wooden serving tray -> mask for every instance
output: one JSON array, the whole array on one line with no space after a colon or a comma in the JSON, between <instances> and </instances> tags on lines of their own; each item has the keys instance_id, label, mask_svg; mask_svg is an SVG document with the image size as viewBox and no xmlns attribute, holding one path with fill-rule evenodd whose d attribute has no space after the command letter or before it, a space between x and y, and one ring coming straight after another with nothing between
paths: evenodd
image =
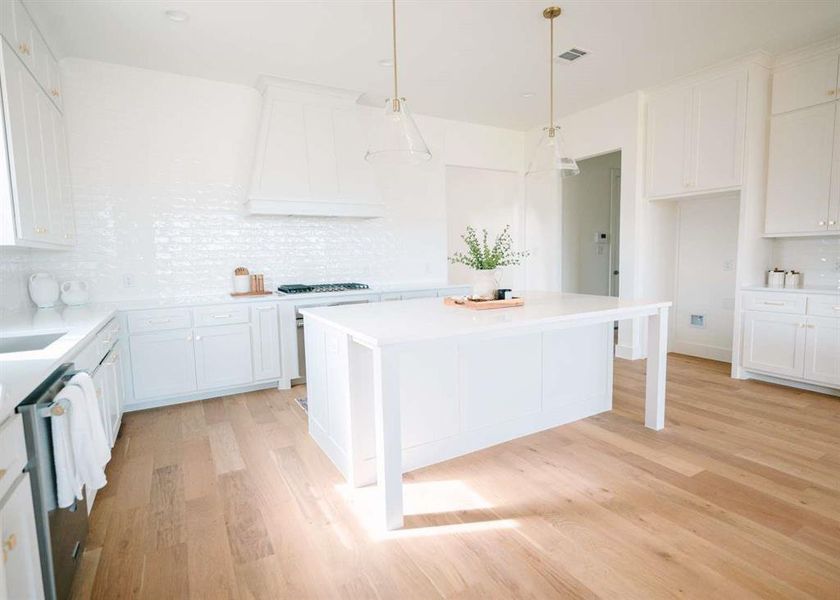
<instances>
[{"instance_id":1,"label":"wooden serving tray","mask_svg":"<svg viewBox=\"0 0 840 600\"><path fill-rule=\"evenodd\" d=\"M524 298L514 298L503 300L472 300L467 298L462 302L458 302L452 297L444 297L444 304L448 306L454 306L474 310L483 310L519 307L524 305Z\"/></svg>"},{"instance_id":2,"label":"wooden serving tray","mask_svg":"<svg viewBox=\"0 0 840 600\"><path fill-rule=\"evenodd\" d=\"M235 297L262 296L271 295L274 293L270 291L264 291L260 292L254 292L234 293L230 293L230 296Z\"/></svg>"}]
</instances>

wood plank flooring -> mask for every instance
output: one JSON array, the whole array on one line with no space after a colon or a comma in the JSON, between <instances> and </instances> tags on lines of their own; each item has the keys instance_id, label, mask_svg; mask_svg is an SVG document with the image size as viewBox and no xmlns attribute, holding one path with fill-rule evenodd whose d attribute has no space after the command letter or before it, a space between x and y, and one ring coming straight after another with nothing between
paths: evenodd
<instances>
[{"instance_id":1,"label":"wood plank flooring","mask_svg":"<svg viewBox=\"0 0 840 600\"><path fill-rule=\"evenodd\" d=\"M352 490L307 435L305 416L292 399L303 390L258 392L127 414L108 472L109 484L96 498L88 547L74 585L74 598L383 598L807 598L840 599L840 399L758 382L741 382L728 378L729 365L670 354L666 429L658 433L643 428L644 362L616 361L614 411L407 474L406 483L407 529L384 535L366 528L373 489Z\"/></svg>"}]
</instances>

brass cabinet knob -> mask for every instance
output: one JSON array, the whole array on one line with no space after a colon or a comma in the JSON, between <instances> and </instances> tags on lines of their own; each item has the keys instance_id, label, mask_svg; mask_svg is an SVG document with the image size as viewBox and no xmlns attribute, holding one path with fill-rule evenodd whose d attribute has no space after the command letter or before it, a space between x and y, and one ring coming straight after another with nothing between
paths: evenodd
<instances>
[{"instance_id":1,"label":"brass cabinet knob","mask_svg":"<svg viewBox=\"0 0 840 600\"><path fill-rule=\"evenodd\" d=\"M5 563L8 558L8 554L16 548L17 542L16 536L13 532L4 540L2 545L3 551L3 562Z\"/></svg>"},{"instance_id":2,"label":"brass cabinet knob","mask_svg":"<svg viewBox=\"0 0 840 600\"><path fill-rule=\"evenodd\" d=\"M827 95L831 97L832 96L836 96L834 95L838 92L834 89L830 89L829 91L828 89Z\"/></svg>"},{"instance_id":3,"label":"brass cabinet knob","mask_svg":"<svg viewBox=\"0 0 840 600\"><path fill-rule=\"evenodd\" d=\"M826 221L822 220L821 219L818 223L819 226L824 226L826 225Z\"/></svg>"},{"instance_id":4,"label":"brass cabinet knob","mask_svg":"<svg viewBox=\"0 0 840 600\"><path fill-rule=\"evenodd\" d=\"M31 53L29 46L25 42L21 42L18 47L20 53L26 55L30 55Z\"/></svg>"},{"instance_id":5,"label":"brass cabinet knob","mask_svg":"<svg viewBox=\"0 0 840 600\"><path fill-rule=\"evenodd\" d=\"M829 220L828 223L831 227L832 226L837 224L835 220Z\"/></svg>"},{"instance_id":6,"label":"brass cabinet knob","mask_svg":"<svg viewBox=\"0 0 840 600\"><path fill-rule=\"evenodd\" d=\"M50 92L53 97L58 97L60 96L60 92L56 88L52 88Z\"/></svg>"}]
</instances>

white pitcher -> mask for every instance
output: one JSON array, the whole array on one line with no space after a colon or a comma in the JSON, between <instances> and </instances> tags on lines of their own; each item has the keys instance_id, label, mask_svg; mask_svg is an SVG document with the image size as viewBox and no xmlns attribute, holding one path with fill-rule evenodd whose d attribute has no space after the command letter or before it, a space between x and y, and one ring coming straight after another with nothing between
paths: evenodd
<instances>
[{"instance_id":1,"label":"white pitcher","mask_svg":"<svg viewBox=\"0 0 840 600\"><path fill-rule=\"evenodd\" d=\"M53 276L48 273L33 273L29 279L28 286L31 299L39 308L48 308L54 306L59 297L59 285Z\"/></svg>"}]
</instances>

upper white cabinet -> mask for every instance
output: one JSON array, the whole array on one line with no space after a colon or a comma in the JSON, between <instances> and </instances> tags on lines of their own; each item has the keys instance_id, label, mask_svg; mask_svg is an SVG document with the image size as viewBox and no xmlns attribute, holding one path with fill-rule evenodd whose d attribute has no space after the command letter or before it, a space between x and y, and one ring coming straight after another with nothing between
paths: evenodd
<instances>
[{"instance_id":1,"label":"upper white cabinet","mask_svg":"<svg viewBox=\"0 0 840 600\"><path fill-rule=\"evenodd\" d=\"M774 115L835 100L838 96L838 65L840 58L837 54L830 54L777 70L773 76L772 101L772 111Z\"/></svg>"},{"instance_id":2,"label":"upper white cabinet","mask_svg":"<svg viewBox=\"0 0 840 600\"><path fill-rule=\"evenodd\" d=\"M765 232L769 234L792 234L825 231L836 224L836 215L830 219L829 209L834 161L836 103L826 103L774 116L771 125L768 172Z\"/></svg>"},{"instance_id":3,"label":"upper white cabinet","mask_svg":"<svg viewBox=\"0 0 840 600\"><path fill-rule=\"evenodd\" d=\"M840 66L840 54L832 53L779 69L773 74L773 115L771 119L765 221L765 234L771 236L823 235L840 231L840 103L838 99L838 70Z\"/></svg>"},{"instance_id":4,"label":"upper white cabinet","mask_svg":"<svg viewBox=\"0 0 840 600\"><path fill-rule=\"evenodd\" d=\"M691 85L677 86L652 93L647 100L646 127L646 195L651 198L683 196L735 187L741 185L745 132L747 74L745 70L739 70L715 77L701 80Z\"/></svg>"},{"instance_id":5,"label":"upper white cabinet","mask_svg":"<svg viewBox=\"0 0 840 600\"><path fill-rule=\"evenodd\" d=\"M383 206L370 168L364 161L365 137L360 126L356 105L357 93L274 79L265 79L262 84L264 101L256 151L255 165L248 201L248 210L253 214L364 217L383 216Z\"/></svg>"}]
</instances>

